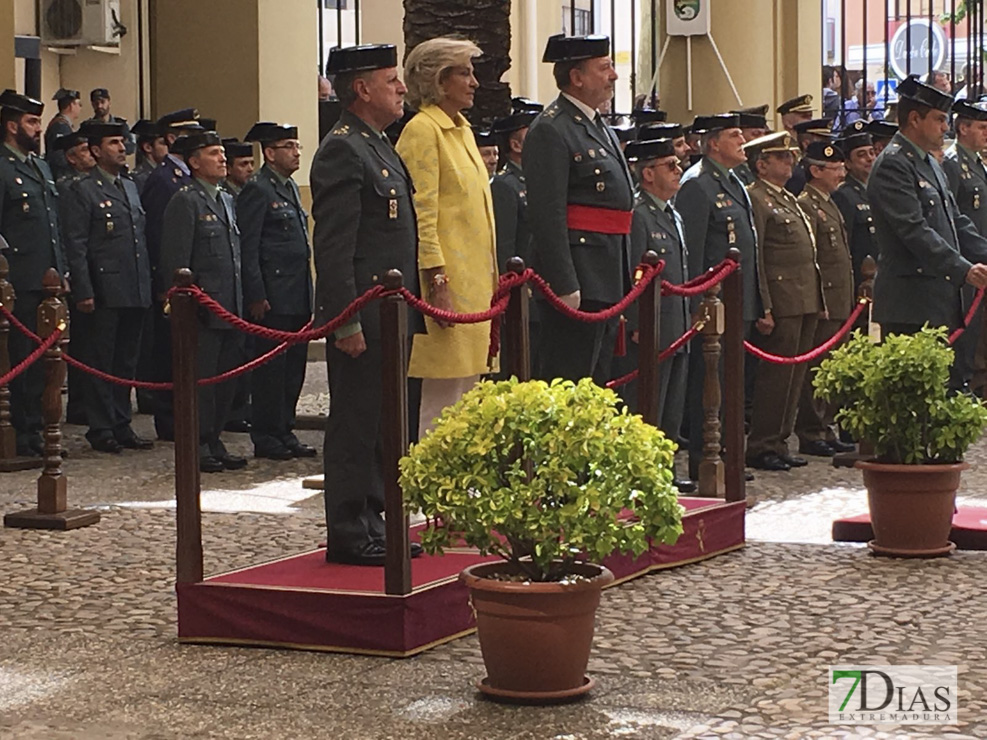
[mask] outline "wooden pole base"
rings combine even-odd
[[[303,479],[302,484],[303,489],[314,490],[324,490],[325,486],[324,481],[324,476],[314,476]]]
[[[0,459],[0,473],[15,472],[33,469],[41,468],[44,462],[41,458],[17,456],[12,458]]]
[[[4,526],[10,528],[37,529],[67,531],[76,529],[98,523],[100,519],[100,513],[96,511],[79,509],[69,509],[61,512],[50,514],[40,513],[37,508],[10,513],[4,516]]]

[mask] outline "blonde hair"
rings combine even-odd
[[[438,37],[420,43],[410,52],[405,61],[405,83],[408,90],[407,97],[409,105],[417,109],[425,105],[438,104],[444,96],[442,85],[446,72],[452,68],[467,65],[475,58],[482,55],[482,50],[473,42],[467,39],[458,37]]]

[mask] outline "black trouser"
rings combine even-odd
[[[228,371],[238,366],[242,360],[242,333],[233,329],[219,329],[207,328],[200,325],[198,343],[198,378],[211,377]],[[215,446],[228,419],[236,386],[235,380],[228,380],[221,383],[202,386],[198,388],[200,444]]]
[[[120,378],[134,379],[143,323],[147,308],[97,308],[84,322],[88,329],[85,341],[87,362],[97,369]],[[122,439],[122,435],[127,435],[131,422],[131,387],[93,378],[88,385],[85,400],[89,430],[86,436],[90,441],[107,436],[112,436]]]
[[[251,407],[251,391],[253,372],[246,372],[236,377],[236,386],[229,422],[250,422],[252,414]],[[259,354],[255,349],[255,338],[251,335],[244,335],[244,360],[251,360]]]
[[[958,385],[955,387],[962,388],[968,386],[973,377],[976,370],[976,358],[977,350],[983,330],[984,312],[984,305],[981,303],[964,332],[960,336],[953,345],[954,353],[953,375]],[[963,288],[965,300],[964,305],[971,303],[976,293],[976,289],[968,285]]]
[[[71,424],[86,423],[85,395],[87,386],[90,382],[90,376],[85,372],[70,365],[67,370],[66,422]],[[75,300],[70,297],[68,301],[69,307],[69,328],[70,334],[67,349],[69,354],[76,359],[83,360],[88,356],[85,344],[86,338],[90,332],[87,323],[88,315],[78,311],[75,307]]]
[[[137,372],[140,379],[156,382],[167,382],[172,380],[172,354],[170,321],[163,311],[163,304],[156,302],[151,309],[153,313],[153,340],[150,357],[145,368],[146,375],[142,372]],[[171,391],[152,391],[148,393],[151,401],[151,410],[154,415],[155,427],[159,437],[165,439],[174,439],[174,429],[173,395]]]
[[[382,539],[385,531],[381,513],[384,508],[384,483],[382,475],[382,452],[380,428],[382,414],[390,410],[382,410],[381,353],[379,337],[367,336],[367,351],[354,358],[338,350],[331,335],[327,340],[327,361],[331,402],[324,441],[324,491],[329,548],[330,552],[341,553],[360,549],[370,541]],[[367,310],[363,316],[366,326]]]
[[[10,383],[11,421],[16,431],[18,446],[23,446],[32,438],[40,440],[43,427],[42,398],[45,382],[43,359],[35,362]],[[37,310],[44,297],[41,291],[25,291],[17,294],[13,313],[32,332],[37,333]],[[36,349],[38,345],[11,325],[8,345],[12,368],[16,366]]]
[[[604,322],[583,322],[568,318],[550,306],[546,305],[540,312],[542,326],[539,355],[539,368],[536,377],[549,381],[558,378],[576,381],[587,376],[602,385],[609,381],[617,329],[619,322],[617,318]],[[583,301],[580,310],[594,313],[605,308],[609,305],[596,301]]]
[[[154,374],[154,353],[156,330],[156,314],[161,310],[158,304],[154,303],[149,311],[145,312],[141,335],[141,341],[136,369],[136,377],[141,380],[149,380]],[[154,414],[156,396],[155,392],[138,388],[136,392],[138,409],[140,413],[149,414]]]
[[[297,343],[289,346],[286,350],[252,371],[252,421],[251,438],[257,450],[280,447],[291,433],[294,426],[297,403],[304,383],[307,361],[307,343]],[[259,324],[272,329],[295,332],[302,329],[311,317],[307,315],[296,316],[269,314]],[[264,354],[279,344],[256,336],[254,345],[256,357]]]

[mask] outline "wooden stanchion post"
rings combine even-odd
[[[0,472],[14,472],[42,467],[42,459],[33,457],[19,456],[16,450],[16,432],[11,423],[10,394],[8,385],[2,385],[0,389]],[[15,296],[13,286],[8,282],[9,264],[5,257],[0,253],[0,305],[12,312],[14,308]],[[11,328],[9,320],[0,313],[0,376],[5,375],[11,368],[8,340]]]
[[[726,257],[737,263],[738,268],[724,279],[723,288],[725,319],[725,332],[723,341],[725,391],[724,401],[725,495],[727,501],[746,501],[744,411],[744,359],[743,280],[740,265],[740,251],[732,247]]]
[[[721,498],[725,496],[724,464],[720,454],[721,444],[721,432],[720,413],[722,396],[720,382],[721,337],[724,333],[724,307],[719,298],[722,285],[716,284],[706,292],[700,307],[700,315],[704,320],[702,349],[705,365],[705,374],[703,392],[703,450],[699,468],[698,495],[705,497]]]
[[[380,308],[382,367],[382,406],[389,411],[382,418],[383,471],[385,492],[385,521],[386,549],[384,573],[385,579],[385,593],[389,595],[406,595],[412,591],[408,528],[409,524],[403,501],[403,493],[399,483],[399,460],[408,450],[408,410],[407,393],[408,337],[407,305],[400,294],[383,299]],[[389,290],[401,289],[403,277],[399,270],[391,270],[385,275],[384,286]]]
[[[66,369],[62,355],[62,347],[68,340],[68,317],[66,305],[57,297],[62,287],[62,280],[56,270],[49,268],[42,281],[46,297],[37,309],[38,335],[45,340],[61,328],[63,334],[44,354],[45,384],[42,399],[44,449],[43,468],[37,483],[37,508],[9,514],[4,517],[5,527],[56,530],[71,530],[97,523],[100,519],[99,512],[80,509],[67,509],[67,479],[62,469],[61,438],[60,422],[62,411],[61,395],[66,373]]]
[[[504,334],[502,344],[506,351],[502,356],[506,355],[512,367],[505,369],[520,381],[531,380],[531,366],[529,322],[530,310],[529,287],[526,283],[512,288],[504,325]],[[508,260],[507,269],[516,274],[522,274],[526,268],[522,258],[515,256]]]
[[[646,423],[658,427],[660,422],[659,413],[659,365],[658,358],[660,343],[660,317],[661,277],[657,276],[645,289],[638,302],[638,412]],[[655,268],[660,261],[656,252],[649,250],[643,255],[642,262]]]
[[[178,292],[172,295],[167,305],[171,324],[175,459],[176,522],[177,530],[176,565],[177,583],[195,583],[203,580],[203,557],[201,523],[198,397],[197,381],[198,327],[198,303],[192,295]],[[184,268],[176,271],[174,281],[175,287],[188,288],[193,284],[193,276],[190,270]]]

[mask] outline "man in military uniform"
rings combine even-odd
[[[745,160],[739,114],[696,117],[692,130],[700,133],[704,155],[698,166],[683,175],[680,189],[675,198],[675,206],[683,219],[686,243],[689,247],[688,274],[698,276],[725,260],[730,247],[740,250],[744,293],[743,320],[748,328],[759,316],[757,291],[756,242],[750,203],[746,190],[732,169]],[[696,338],[690,354],[686,409],[689,433],[689,466],[691,479],[698,479],[698,466],[702,456],[703,394],[705,367],[700,338]]]
[[[782,116],[782,124],[785,129],[794,138],[796,135],[795,125],[800,122],[812,120],[814,111],[812,104],[813,96],[809,94],[804,94],[788,100],[777,107],[776,112]]]
[[[960,210],[939,164],[928,153],[942,146],[953,98],[909,76],[897,86],[900,130],[877,159],[867,185],[874,220],[879,256],[874,288],[874,319],[881,324],[882,333],[912,334],[926,324],[953,329],[961,325],[965,307],[960,293],[965,283],[981,289],[987,285],[987,240],[977,232],[974,223]],[[962,368],[954,366],[951,384],[959,389],[968,379],[962,375]]]
[[[570,307],[595,312],[619,302],[630,286],[629,241],[633,203],[633,182],[616,137],[603,120],[598,109],[611,99],[617,75],[610,58],[610,39],[605,36],[566,37],[561,35],[550,37],[542,61],[554,63],[554,76],[561,93],[534,121],[525,140],[522,157],[527,184],[529,222],[533,234],[534,268],[546,279],[555,293]],[[576,380],[589,376],[601,383],[608,381],[618,321],[587,323],[570,319],[548,307],[541,313],[543,330],[538,377]]]
[[[255,171],[254,151],[251,142],[241,142],[234,138],[223,139],[224,148],[227,160],[227,176],[221,184],[236,200],[247,183],[254,177]]]
[[[625,151],[636,172],[640,190],[634,210],[631,238],[631,264],[639,264],[648,250],[654,251],[666,263],[662,277],[677,285],[688,281],[688,254],[681,219],[671,203],[679,189],[682,169],[672,138],[631,142]],[[671,440],[678,438],[684,417],[687,379],[689,346],[685,345],[660,366],[658,395],[659,401],[659,426]],[[665,350],[689,328],[690,321],[688,299],[681,296],[661,296],[659,335],[659,351]],[[637,314],[636,310],[630,312],[633,331],[628,346],[628,366],[621,369],[628,372],[638,365]],[[637,381],[631,381],[632,388],[618,390],[623,395],[629,391],[629,406],[636,412]],[[681,492],[694,492],[695,484],[690,480],[676,478],[675,482]]]
[[[56,180],[65,175],[72,175],[71,169],[67,163],[64,152],[58,150],[55,146],[55,142],[58,136],[72,133],[81,111],[80,93],[76,90],[60,88],[52,98],[57,102],[58,112],[49,123],[45,131],[45,155],[49,166]]]
[[[639,141],[649,141],[661,139],[670,139],[683,171],[689,166],[689,159],[690,149],[682,127],[679,123],[658,122],[640,125],[637,136]]]
[[[120,123],[89,123],[84,128],[97,167],[74,186],[74,195],[65,208],[65,247],[72,278],[72,300],[78,313],[86,317],[77,328],[83,333],[85,359],[95,368],[122,378],[134,379],[144,315],[151,304],[151,278],[144,232],[144,215],[136,185],[123,174],[126,167],[125,126]],[[85,405],[89,429],[86,436],[94,450],[118,454],[123,448],[149,449],[154,443],[138,436],[131,427],[131,388],[93,379],[86,384]]]
[[[768,133],[766,117],[769,105],[765,105],[739,109],[730,112],[740,116],[740,125],[745,141],[751,141]],[[746,160],[733,169],[735,173],[746,188],[756,180],[746,161]]]
[[[136,145],[134,132],[130,128],[126,119],[115,116],[111,111],[111,97],[107,88],[96,88],[90,91],[90,101],[93,111],[93,116],[84,122],[120,124],[124,126],[124,137],[126,152],[128,156],[136,153]]]
[[[758,284],[764,313],[756,323],[758,344],[766,351],[781,356],[794,356],[812,349],[818,318],[824,316],[825,308],[811,224],[795,198],[784,186],[791,176],[794,146],[787,131],[767,135],[746,145],[748,160],[758,179],[749,189],[758,241]],[[756,376],[747,458],[748,465],[765,470],[784,471],[807,464],[804,458],[790,455],[787,441],[793,430],[806,366],[761,362]]]
[[[230,312],[242,316],[242,303],[240,242],[232,196],[219,189],[219,183],[226,175],[226,161],[220,138],[213,130],[188,134],[176,142],[192,175],[192,182],[182,187],[169,202],[164,214],[157,290],[162,294],[170,288],[175,271],[184,267],[191,269],[197,285]],[[230,454],[220,438],[232,401],[236,383],[229,381],[199,387],[200,470],[207,473],[241,469],[248,463],[243,457]],[[242,360],[242,334],[230,325],[209,313],[204,313],[198,331],[198,376],[204,378],[224,373],[236,367]]]
[[[834,137],[832,133],[832,119],[820,118],[797,123],[794,127],[797,134],[797,140],[800,156],[804,156],[807,147],[814,142],[831,142]],[[785,185],[786,189],[797,197],[802,191],[808,178],[801,160],[794,163],[792,177]]]
[[[331,50],[326,73],[335,75],[337,93],[344,108],[335,128],[323,140],[313,163],[311,177],[315,226],[313,244],[317,274],[316,325],[324,325],[370,287],[380,282],[389,269],[399,269],[410,283],[417,274],[417,228],[411,179],[401,159],[382,132],[402,117],[405,88],[397,73],[397,53],[394,45],[369,45]],[[325,502],[328,533],[327,560],[365,565],[382,565],[385,557],[384,498],[381,428],[382,410],[380,304],[374,302],[326,340],[331,402],[325,437]],[[421,548],[412,547],[413,557]]]
[[[155,122],[144,119],[140,119],[134,126],[131,133],[136,136],[137,158],[137,164],[131,176],[138,188],[138,191],[142,193],[145,185],[152,172],[164,161],[168,154],[168,148],[163,129]]]
[[[898,124],[884,120],[877,120],[866,123],[866,132],[871,136],[875,152],[875,156],[879,156],[885,147],[889,144],[891,140],[898,131]]]
[[[844,129],[843,136],[837,143],[845,155],[846,179],[831,195],[841,213],[846,227],[853,268],[855,286],[859,287],[863,280],[861,268],[864,259],[869,256],[876,259],[877,251],[874,239],[874,225],[866,190],[866,185],[876,157],[871,136],[866,132],[867,124],[863,121],[856,121]]]
[[[297,332],[310,321],[313,303],[307,215],[302,206],[298,188],[291,176],[300,166],[300,147],[297,127],[272,123],[257,123],[245,137],[248,142],[259,142],[265,163],[254,180],[247,182],[236,201],[242,253],[244,302],[251,321],[272,329]],[[315,448],[301,443],[293,432],[296,406],[305,377],[308,343],[296,343],[271,360],[252,371],[251,435],[256,457],[284,460],[316,455]],[[274,348],[276,343],[257,338],[254,350],[261,355]]]
[[[845,176],[844,155],[839,147],[829,143],[815,142],[808,146],[804,160],[808,181],[798,200],[811,225],[816,245],[816,262],[819,269],[826,310],[825,316],[818,320],[811,347],[821,346],[837,333],[851,313],[855,298],[853,271],[845,223],[832,195],[841,184]],[[812,382],[813,370],[822,360],[816,360],[808,365],[802,385],[795,430],[798,436],[800,453],[828,457],[838,452],[851,452],[855,446],[840,441],[836,433],[834,420],[835,408],[815,397]]]
[[[164,311],[164,294],[171,285],[174,275],[167,273],[159,274],[161,242],[165,209],[174,195],[182,188],[191,183],[191,174],[179,151],[173,149],[179,136],[183,133],[201,132],[197,110],[190,108],[172,112],[158,119],[157,124],[165,138],[169,153],[157,168],[148,176],[140,195],[146,215],[146,241],[152,273],[152,286],[157,293],[150,320],[145,323],[144,331],[149,337],[143,344],[137,375],[143,379],[160,382],[170,380],[172,363],[170,325]],[[137,393],[139,406],[153,413],[156,432],[159,439],[170,442],[174,439],[174,424],[171,391],[141,392]]]
[[[474,128],[473,131],[478,150],[486,168],[489,177],[492,179],[497,171],[500,156],[497,137],[491,130],[487,129]]]
[[[0,126],[3,136],[3,145],[0,149],[0,234],[8,244],[6,254],[10,269],[10,281],[16,293],[14,315],[32,331],[37,329],[37,309],[44,296],[42,279],[46,271],[53,266],[60,274],[65,275],[63,248],[60,236],[58,196],[55,182],[47,163],[38,156],[41,142],[41,115],[45,106],[40,102],[7,89],[0,96]],[[39,456],[43,453],[41,398],[44,387],[43,363],[35,363],[10,383],[12,423],[16,431],[17,454]],[[19,331],[11,331],[8,339],[11,363],[15,365],[27,357],[37,346]]]

